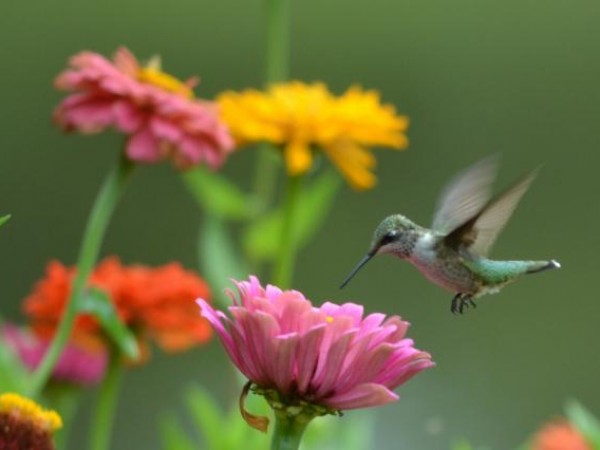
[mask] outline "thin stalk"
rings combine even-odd
[[[290,44],[290,0],[265,0],[265,75],[265,88],[275,82],[287,80],[289,76]],[[262,144],[258,150],[254,181],[254,189],[259,205],[259,209],[265,210],[272,200],[277,180],[277,166],[279,162],[278,158],[274,157],[272,146],[268,144]]]
[[[116,348],[112,348],[110,352],[110,360],[106,375],[101,385],[93,418],[93,424],[90,439],[89,450],[106,450],[110,448],[111,437],[115,413],[118,402],[118,396],[121,384],[123,370],[121,362],[121,354]]]
[[[295,415],[288,415],[285,410],[274,410],[275,414],[275,428],[272,437],[271,446],[271,450],[295,450],[299,449],[301,439],[306,427],[313,417],[301,414]]]
[[[122,194],[134,166],[123,155],[118,165],[108,175],[98,194],[89,217],[84,234],[77,263],[77,271],[71,289],[71,293],[62,318],[52,342],[41,363],[33,375],[29,395],[36,397],[40,393],[46,384],[70,336],[76,316],[79,302],[85,289],[88,278],[97,261],[101,245],[107,228],[117,203]]]
[[[284,202],[283,221],[281,231],[278,257],[276,262],[274,280],[277,285],[282,289],[289,288],[292,282],[296,252],[297,243],[294,234],[294,226],[297,219],[296,214],[296,210],[298,195],[300,188],[301,176],[289,176],[287,179]]]
[[[269,83],[286,80],[289,76],[290,46],[290,19],[291,15],[290,0],[265,0],[265,17],[266,21],[265,26],[266,34],[265,51],[266,49],[265,74],[266,82]]]
[[[55,434],[55,444],[57,449],[66,449],[74,420],[79,406],[79,403],[83,390],[74,385],[66,384],[51,383],[44,392],[45,399],[48,399],[53,408],[59,412],[63,423],[62,428]]]

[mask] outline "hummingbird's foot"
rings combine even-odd
[[[451,305],[451,312],[454,314],[463,314],[465,308],[471,307],[476,308],[476,305],[470,295],[463,293],[458,293],[453,299]]]

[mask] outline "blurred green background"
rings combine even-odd
[[[415,378],[400,390],[401,401],[376,411],[376,449],[445,450],[453,439],[463,437],[498,450],[513,449],[544,421],[559,414],[566,399],[575,397],[594,412],[600,413],[598,297],[596,289],[600,183],[598,179],[600,98],[600,3],[589,0],[506,0],[336,1],[308,0],[293,2],[292,69],[293,78],[325,81],[337,94],[353,83],[380,90],[384,98],[410,117],[410,149],[403,153],[379,150],[378,188],[359,194],[345,187],[320,234],[300,255],[295,286],[312,299],[359,300],[370,310],[402,315],[413,324],[410,333],[419,347],[431,352],[438,366]],[[13,219],[0,231],[2,313],[20,321],[20,303],[52,257],[73,264],[88,211],[101,181],[119,151],[121,137],[108,133],[96,137],[64,136],[51,125],[50,113],[62,95],[52,89],[52,80],[73,53],[86,48],[109,55],[122,44],[144,59],[160,53],[166,70],[181,77],[199,74],[203,81],[196,93],[209,99],[221,90],[260,86],[262,78],[262,1],[119,0],[83,1],[3,0],[0,6],[0,213],[12,213]],[[449,312],[450,294],[427,282],[410,266],[389,258],[377,258],[342,292],[338,284],[367,248],[374,226],[388,213],[402,212],[421,224],[428,224],[440,188],[456,171],[490,153],[503,155],[499,189],[530,168],[543,164],[543,170],[491,254],[499,258],[558,258],[564,269],[530,277],[480,301],[478,309],[458,318]],[[109,231],[102,254],[119,254],[125,261],[159,264],[176,259],[193,268],[200,213],[172,169],[167,164],[138,170]],[[222,349],[215,343],[181,356],[163,356],[157,350],[148,366],[127,374],[115,427],[114,449],[159,449],[157,420],[162,410],[180,410],[184,386],[200,381],[224,403],[234,400],[238,393]],[[254,151],[248,150],[231,157],[224,171],[245,186],[253,169]],[[84,409],[71,449],[83,448],[87,423]]]

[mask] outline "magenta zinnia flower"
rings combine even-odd
[[[73,56],[70,61],[70,67],[56,77],[55,86],[59,89],[73,92],[55,110],[54,117],[57,123],[67,131],[76,130],[83,133],[99,132],[111,126],[116,128],[127,135],[126,156],[135,162],[154,163],[167,157],[171,158],[178,167],[186,168],[203,162],[213,168],[219,167],[226,157],[234,148],[234,143],[225,125],[219,121],[216,103],[194,99],[192,88],[198,83],[197,78],[182,82],[161,70],[157,59],[152,60],[147,66],[142,66],[131,52],[125,48],[119,48],[111,62],[99,54],[85,51]]]
[[[198,300],[203,316],[211,322],[233,362],[260,392],[273,391],[277,393],[277,401],[287,405],[310,404],[325,407],[331,412],[382,405],[400,398],[392,391],[419,372],[433,365],[429,354],[414,348],[412,339],[404,338],[409,324],[396,315],[386,319],[384,314],[376,313],[363,317],[363,306],[352,303],[340,305],[327,302],[320,307],[314,307],[299,291],[283,291],[272,285],[263,288],[256,277],[250,277],[250,281],[236,282],[239,293],[239,300],[230,292],[234,305],[228,308],[233,318],[229,318],[222,312],[216,311],[203,299]]]
[[[105,348],[98,341],[80,336],[80,339],[69,342],[62,352],[61,356],[53,370],[52,377],[54,381],[66,382],[81,385],[91,385],[99,383],[104,377],[108,361],[108,354]],[[22,363],[33,372],[43,358],[50,344],[48,340],[43,340],[27,330],[13,325],[6,325],[0,329],[0,339],[17,354]]]

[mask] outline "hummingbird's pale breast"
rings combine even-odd
[[[416,242],[412,252],[406,259],[410,262],[428,279],[438,285],[450,291],[455,292],[475,293],[479,290],[481,283],[477,276],[463,263],[463,259],[458,252],[444,246],[442,241],[444,236],[442,234],[433,232],[426,232]]]

